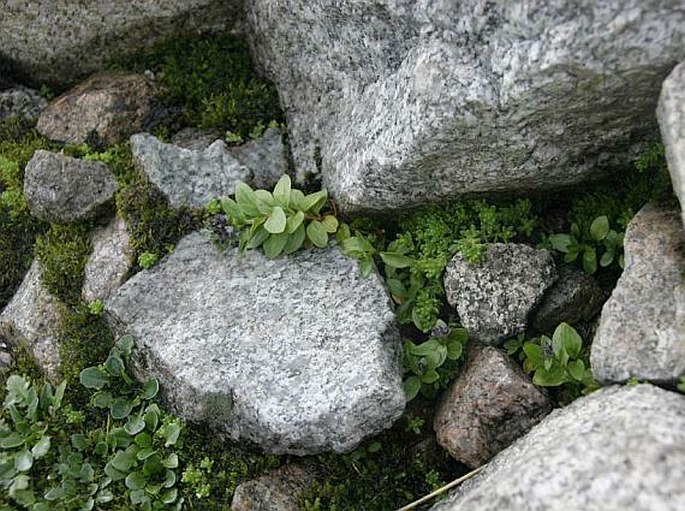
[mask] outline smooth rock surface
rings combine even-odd
[[[125,221],[119,217],[115,217],[108,225],[98,228],[92,235],[91,242],[93,249],[84,269],[85,277],[82,294],[85,301],[104,300],[113,294],[124,282],[126,277],[134,262],[134,251],[130,244],[130,240]]]
[[[231,511],[300,511],[298,500],[298,494],[307,490],[315,480],[316,474],[311,468],[300,465],[288,465],[256,479],[240,484],[236,489],[231,504]]]
[[[627,228],[624,242],[625,258],[625,268],[610,298],[603,308],[600,323],[591,350],[591,365],[596,379],[601,383],[624,382],[632,377],[663,383],[674,383],[678,377],[685,374],[685,251],[685,233],[678,213],[649,203],[633,219]]]
[[[143,75],[124,73],[100,73],[89,78],[52,101],[39,117],[36,129],[47,138],[67,143],[76,144],[86,143],[105,146],[125,141],[131,134],[142,131],[152,115],[154,106],[155,86],[152,81]]]
[[[0,90],[0,121],[15,117],[36,119],[47,105],[47,101],[39,95],[37,91],[21,86],[14,86],[5,90]]]
[[[170,408],[188,420],[204,421],[231,438],[252,441],[269,453],[311,454],[331,450],[339,452],[352,450],[363,438],[389,427],[403,412],[405,403],[399,362],[400,342],[389,297],[378,275],[361,279],[357,262],[342,256],[334,246],[323,250],[306,250],[290,257],[271,260],[254,251],[237,258],[234,249],[220,254],[206,233],[194,233],[181,240],[174,252],[150,271],[142,271],[124,284],[104,306],[113,328],[119,333],[130,332],[137,340],[139,374],[159,378]]]
[[[662,88],[657,113],[661,133],[664,146],[673,189],[680,202],[683,222],[685,227],[685,61],[676,66],[664,82]]]
[[[459,314],[463,326],[468,329],[470,338],[485,344],[498,345],[508,338],[526,329],[528,315],[541,299],[544,293],[556,280],[558,276],[553,259],[547,250],[538,250],[525,245],[496,243],[488,245],[482,262],[474,264],[467,262],[461,254],[456,254],[447,266],[444,281],[447,301]]]
[[[221,196],[233,194],[237,181],[248,181],[251,176],[250,170],[238,162],[232,155],[223,141],[217,140],[204,150],[196,151],[161,142],[155,137],[145,132],[131,136],[131,147],[134,163],[169,200],[170,206],[178,208],[183,206],[204,207],[211,199]]]
[[[629,147],[657,130],[654,114],[660,83],[676,63],[685,58],[685,14],[679,1],[646,0],[489,2],[478,0],[460,2],[391,0],[359,1],[255,0],[245,5],[254,58],[277,87],[287,120],[294,162],[300,177],[321,172],[328,188],[344,211],[398,209],[467,193],[543,189],[576,183],[614,166],[630,164],[635,154]]]
[[[433,507],[431,511],[497,511],[506,510],[529,511],[616,511],[628,509],[646,511],[681,511],[685,505],[685,396],[658,388],[648,384],[605,388],[553,412],[524,437],[494,458],[480,474],[463,484],[445,501]]]
[[[24,194],[32,214],[45,221],[71,222],[89,217],[96,213],[97,208],[111,199],[118,188],[117,182],[106,164],[100,162],[82,160],[43,150],[37,150],[26,166],[24,180]]]
[[[562,265],[558,268],[559,278],[547,291],[532,316],[530,323],[536,330],[544,332],[552,332],[560,323],[565,322],[575,326],[581,322],[588,323],[599,313],[607,297],[595,278],[581,270],[569,265]]]
[[[247,141],[242,145],[230,148],[231,152],[237,160],[250,169],[253,174],[251,181],[255,188],[272,189],[282,175],[286,174],[288,167],[285,148],[282,141],[282,134],[280,128],[268,128],[259,139]]]
[[[471,345],[466,367],[444,395],[434,418],[434,426],[439,444],[456,459],[474,468],[480,466],[527,432],[550,412],[552,407],[548,397],[501,351],[494,347]]]
[[[55,383],[61,379],[60,368],[60,359],[58,347],[58,338],[60,327],[60,311],[63,305],[44,288],[41,279],[41,268],[38,260],[34,260],[21,285],[10,302],[0,315],[0,338],[16,346],[22,345],[32,354],[38,364],[44,371],[49,380]]]
[[[110,0],[103,2],[64,0],[37,0],[30,2],[8,0],[2,2],[2,16],[0,20],[0,60],[7,60],[18,73],[38,86],[44,82],[69,86],[90,73],[104,69],[113,58],[120,60],[148,49],[155,44],[188,33],[220,31],[234,27],[239,18],[240,1],[210,0]]]

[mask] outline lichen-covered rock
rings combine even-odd
[[[685,58],[685,14],[679,2],[652,0],[486,2],[482,0],[439,2],[396,0],[355,1],[255,0],[245,4],[255,59],[277,86],[288,123],[289,139],[299,175],[322,172],[326,184],[344,211],[395,209],[476,192],[542,189],[576,183],[612,166],[630,163],[634,155],[628,147],[656,129],[654,113],[660,83],[674,65]]]
[[[485,344],[498,345],[506,339],[525,330],[529,313],[538,303],[546,290],[555,282],[558,277],[553,260],[549,252],[518,244],[498,244],[488,244],[482,263],[470,263],[459,253],[447,265],[444,281],[447,301],[459,314],[463,326],[468,329],[470,337]]]
[[[38,364],[44,371],[49,380],[54,383],[60,380],[60,358],[58,348],[58,338],[60,327],[60,315],[63,305],[44,288],[41,279],[41,268],[38,260],[34,260],[21,285],[10,302],[0,315],[0,338],[6,340],[16,346],[22,345],[32,354]]]
[[[47,101],[34,90],[21,86],[14,86],[5,90],[0,89],[0,121],[15,117],[36,119],[47,105]]]
[[[151,270],[141,272],[125,283],[104,306],[113,328],[119,333],[130,332],[137,340],[138,358],[137,371],[143,376],[156,376],[162,384],[168,404],[185,419],[207,422],[220,433],[256,443],[268,453],[310,454],[325,451],[350,451],[364,438],[390,426],[401,414],[405,404],[399,360],[400,344],[390,300],[379,276],[362,279],[357,262],[342,256],[334,246],[321,250],[309,249],[292,256],[269,260],[255,250],[238,257],[234,249],[221,254],[210,241],[208,233],[194,233],[181,240],[173,253]]]
[[[434,426],[439,444],[456,459],[472,467],[480,466],[527,432],[551,411],[552,407],[548,397],[535,386],[511,361],[507,355],[496,348],[471,345],[468,362],[464,370],[444,395],[434,418]]]
[[[298,494],[307,490],[316,478],[316,473],[312,467],[301,465],[288,465],[258,478],[241,484],[237,487],[232,500],[231,511],[300,511],[298,499]]]
[[[127,230],[125,221],[119,217],[115,217],[108,225],[101,227],[94,232],[91,239],[93,249],[85,267],[85,277],[82,293],[85,301],[104,300],[114,293],[124,281],[134,262],[134,251],[130,243],[130,238]]]
[[[657,112],[662,138],[666,151],[666,156],[674,192],[680,200],[683,223],[685,227],[685,61],[674,68],[663,84]]]
[[[286,150],[282,142],[282,134],[279,128],[268,128],[260,138],[249,141],[239,146],[231,148],[231,152],[238,160],[252,171],[251,183],[257,188],[270,189],[278,182],[279,178],[287,172],[288,166],[286,155]]]
[[[37,0],[32,2],[2,1],[2,16],[0,20],[0,60],[8,61],[17,73],[37,84],[50,83],[69,86],[89,74],[106,68],[107,64],[115,58],[119,60],[141,52],[155,44],[188,33],[211,32],[234,28],[239,20],[242,2],[229,0],[110,0],[102,2],[63,0]]]
[[[685,234],[678,212],[648,203],[633,219],[627,228],[624,242],[625,258],[625,269],[602,311],[600,324],[593,342],[591,353],[591,364],[595,378],[601,383],[624,382],[633,377],[663,383],[675,383],[678,377],[685,374],[685,270]]]
[[[178,208],[184,206],[203,207],[212,199],[220,196],[233,194],[236,182],[249,180],[251,173],[249,169],[241,164],[233,157],[226,144],[222,140],[217,140],[204,150],[192,150],[161,142],[155,137],[146,133],[131,136],[131,147],[134,163],[169,200],[170,206]]]
[[[37,150],[26,166],[24,180],[24,193],[29,207],[33,215],[45,221],[70,222],[94,215],[99,207],[111,199],[118,188],[117,182],[107,165],[101,162],[82,160],[43,150]]]
[[[559,269],[559,279],[547,290],[538,307],[532,315],[530,323],[537,330],[543,332],[552,332],[560,323],[565,322],[573,325],[583,322],[589,322],[599,313],[606,298],[605,293],[599,285],[594,277],[572,266],[562,265]]]
[[[102,73],[93,76],[52,101],[39,117],[36,129],[47,138],[67,143],[78,144],[87,142],[99,145],[109,145],[125,141],[131,134],[142,131],[151,117],[154,105],[155,87],[152,81],[143,75],[118,73]]]
[[[580,398],[565,408],[555,410],[525,436],[494,458],[481,473],[463,484],[445,501],[433,507],[431,511],[499,511],[503,510],[532,511],[565,511],[572,510],[597,511],[632,509],[651,511],[681,511],[685,503],[685,486],[683,480],[685,461],[685,396],[658,388],[648,384],[605,388],[585,397]]]

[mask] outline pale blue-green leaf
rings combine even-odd
[[[339,223],[336,217],[332,215],[325,215],[321,222],[325,229],[328,233],[333,234],[338,230]]]
[[[257,198],[254,192],[250,186],[240,180],[235,187],[235,195],[236,201],[243,214],[250,217],[259,215],[260,213],[258,206]]]
[[[275,200],[282,206],[286,208],[290,206],[291,178],[285,173],[279,180],[274,189],[273,195]]]
[[[109,377],[104,371],[97,367],[90,367],[81,371],[79,378],[82,385],[88,388],[101,389],[109,383]]]
[[[143,388],[143,392],[141,393],[140,397],[145,400],[150,400],[156,397],[158,393],[159,389],[159,381],[155,378],[149,378],[146,382]]]
[[[270,211],[269,217],[265,223],[264,227],[269,233],[274,234],[280,234],[285,231],[287,219],[284,210],[279,206],[274,206]]]
[[[17,471],[21,472],[25,472],[30,470],[33,465],[33,457],[31,453],[27,450],[23,450],[15,454],[14,461],[14,466]]]
[[[306,235],[304,225],[301,223],[294,233],[288,235],[288,238],[283,250],[287,254],[291,254],[295,252],[301,248],[304,242]]]
[[[328,234],[323,226],[320,222],[316,220],[312,220],[306,228],[306,232],[307,236],[312,243],[319,248],[323,248],[327,246],[328,242]]]
[[[266,257],[270,259],[273,259],[279,256],[283,251],[288,240],[289,235],[285,233],[279,234],[273,234],[269,236],[263,244],[263,250]]]
[[[38,459],[44,457],[49,451],[51,443],[51,438],[48,436],[43,436],[32,448],[31,452],[34,459]]]
[[[294,233],[302,224],[304,220],[305,216],[302,211],[297,211],[295,214],[287,219],[287,226],[286,231],[290,234]]]
[[[607,216],[598,216],[592,223],[590,227],[590,233],[593,239],[597,241],[601,241],[606,237],[610,230],[609,221]]]
[[[413,400],[418,394],[421,388],[422,383],[418,376],[411,376],[404,381],[403,385],[405,396],[407,401]]]

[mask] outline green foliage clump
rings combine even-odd
[[[239,251],[261,247],[268,258],[274,258],[283,253],[290,254],[298,250],[306,243],[321,248],[328,246],[329,234],[334,234],[338,228],[338,221],[336,216],[322,212],[327,203],[328,196],[325,189],[306,195],[302,191],[292,188],[290,177],[284,174],[276,185],[272,193],[265,190],[252,190],[246,183],[238,182],[235,188],[235,200],[225,197],[209,205],[209,211],[217,213],[220,207],[225,213],[228,223],[238,230]]]
[[[162,100],[167,106],[181,110],[180,124],[205,128],[219,128],[235,133],[245,140],[257,124],[268,125],[270,121],[282,122],[283,118],[276,89],[256,74],[247,46],[242,40],[230,35],[202,35],[176,38],[155,47],[134,64],[136,71],[153,70],[162,86]]]

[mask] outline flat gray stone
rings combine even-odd
[[[625,258],[625,268],[610,298],[603,308],[599,326],[592,345],[591,354],[591,365],[596,379],[601,383],[624,382],[633,377],[663,383],[675,383],[678,377],[685,374],[685,264],[685,233],[677,211],[669,210],[648,203],[633,219],[627,228],[624,242]]]
[[[239,24],[241,1],[213,0],[109,0],[105,2],[62,0],[42,0],[33,3],[13,1],[2,1],[2,16],[0,20],[0,57],[9,62],[16,71],[37,84],[50,83],[69,86],[90,73],[105,69],[108,63],[115,58],[119,60],[144,51],[156,44],[188,33],[213,32],[234,28]]]
[[[434,418],[434,426],[439,444],[453,457],[471,467],[478,467],[526,433],[553,409],[550,400],[510,359],[505,353],[494,347],[470,345],[467,365],[457,379],[445,393]]]
[[[468,263],[461,254],[457,254],[447,265],[444,280],[447,301],[458,312],[462,325],[468,329],[470,338],[485,344],[496,345],[526,329],[528,316],[541,299],[545,292],[558,278],[554,262],[549,252],[532,248],[526,245],[497,243],[488,245],[482,263]]]
[[[237,181],[248,181],[251,176],[250,170],[235,159],[224,142],[218,139],[205,149],[196,151],[161,142],[155,137],[145,132],[131,136],[131,147],[134,163],[169,200],[170,206],[178,208],[184,206],[203,207],[213,198],[233,194]]]
[[[389,296],[377,274],[363,280],[356,261],[343,257],[335,247],[319,250],[306,250],[289,257],[267,260],[261,253],[252,251],[238,258],[234,249],[220,254],[207,233],[194,233],[180,241],[173,253],[149,271],[142,271],[124,284],[104,307],[115,331],[131,333],[137,340],[139,375],[159,377],[169,406],[187,420],[208,422],[218,433],[255,443],[269,453],[311,454],[329,450],[340,452],[352,450],[361,440],[388,427],[401,415],[405,405],[400,366],[400,341]]]
[[[117,181],[105,163],[78,159],[44,150],[37,150],[26,166],[24,180],[24,193],[29,207],[33,215],[45,221],[69,222],[93,216],[99,207],[111,199],[118,188]]]
[[[58,338],[60,330],[60,312],[63,305],[45,289],[42,283],[40,262],[36,259],[32,264],[21,285],[10,302],[0,315],[0,338],[16,346],[24,346],[44,371],[49,380],[55,383],[61,379],[60,368],[60,359],[58,347]]]
[[[657,130],[653,113],[661,82],[675,64],[685,58],[685,12],[680,1],[644,0],[608,0],[600,2],[486,2],[482,0],[439,2],[325,0],[316,2],[300,0],[278,3],[268,0],[255,0],[245,4],[254,59],[276,85],[288,123],[289,139],[298,175],[323,174],[324,182],[344,212],[396,209],[479,192],[540,190],[578,183],[606,170],[631,164],[636,152],[631,147]]]
[[[15,117],[36,119],[47,105],[47,101],[39,95],[37,91],[21,86],[14,86],[6,90],[0,90],[0,121]]]
[[[93,249],[85,267],[85,279],[82,294],[85,301],[104,300],[113,294],[124,282],[134,262],[134,251],[130,244],[130,238],[128,234],[125,221],[117,216],[108,225],[98,228],[92,235],[91,242]]]
[[[674,192],[680,201],[683,223],[685,227],[685,61],[676,66],[664,82],[662,88],[657,113],[661,133]]]
[[[616,511],[628,509],[647,511],[681,511],[685,505],[685,396],[645,384],[634,386],[605,388],[585,397],[580,398],[565,408],[555,410],[525,436],[494,458],[480,474],[463,484],[445,501],[433,507],[431,511],[497,511],[506,510],[529,511]]]

